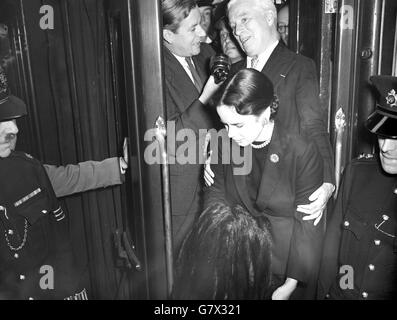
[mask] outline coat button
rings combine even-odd
[[[349,227],[350,225],[349,221],[345,221],[344,224],[345,227]]]
[[[375,245],[378,246],[381,244],[381,240],[375,239],[377,240],[374,240]]]
[[[21,275],[19,276],[20,280],[25,280],[26,279],[25,275]]]
[[[42,213],[45,214],[49,211],[46,210],[42,210]]]
[[[362,295],[362,296],[364,299],[368,298],[368,293],[367,292],[363,292]]]
[[[368,266],[370,271],[374,271],[375,270],[375,266],[372,264],[371,264]]]
[[[397,195],[397,189],[396,187],[393,191],[393,193]]]
[[[15,259],[18,259],[19,258],[19,254],[17,253],[15,253],[14,256]]]
[[[13,235],[14,233],[15,232],[11,229],[8,230],[8,235]]]
[[[33,297],[29,297],[28,300],[34,300],[34,298]]]

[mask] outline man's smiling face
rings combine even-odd
[[[267,21],[266,15],[271,13],[270,11],[266,12],[257,6],[254,1],[243,1],[234,3],[229,9],[228,14],[230,25],[239,44],[245,53],[250,57],[257,56],[266,50],[267,46],[271,44],[271,26]]]

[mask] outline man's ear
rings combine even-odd
[[[172,44],[174,40],[175,34],[171,30],[167,29],[163,29],[163,38],[167,43]]]
[[[266,21],[267,22],[269,26],[271,26],[275,24],[277,20],[277,16],[275,16],[273,12],[274,11],[268,10],[265,15]]]

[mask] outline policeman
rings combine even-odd
[[[18,130],[16,119],[26,115],[26,106],[23,101],[9,94],[6,80],[4,74],[0,72],[0,299],[83,299],[88,298],[84,283],[80,283],[83,278],[83,271],[78,268],[74,261],[68,234],[68,221],[56,197],[45,170],[39,161],[24,153],[14,151]]]
[[[344,299],[392,299],[397,297],[397,147],[397,77],[387,76],[375,76],[370,78],[379,94],[375,111],[368,119],[366,123],[367,128],[378,137],[379,149],[379,154],[375,156],[369,155],[360,157],[346,167],[335,209],[331,218],[326,237],[318,290],[319,298]]]

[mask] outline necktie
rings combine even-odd
[[[195,86],[200,93],[203,87],[203,84],[199,75],[197,72],[196,68],[194,66],[191,58],[190,57],[186,57],[185,59],[187,63],[193,77],[194,83]]]
[[[253,56],[255,57],[252,57],[251,62],[251,68],[255,69],[259,61],[259,60],[257,56]]]

